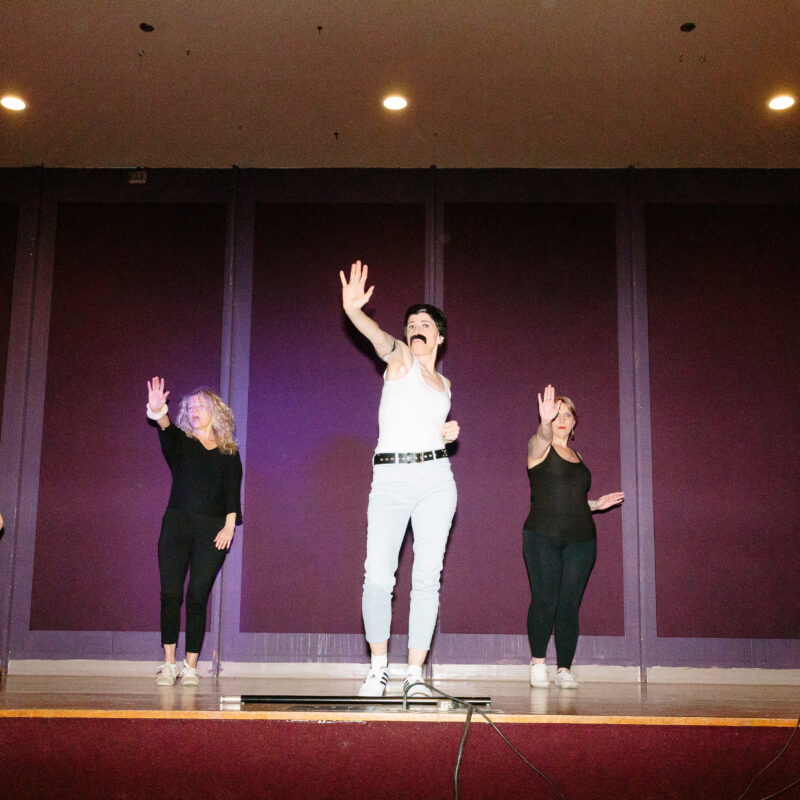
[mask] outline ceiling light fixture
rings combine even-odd
[[[12,95],[8,95],[1,98],[0,100],[0,104],[7,109],[15,111],[19,111],[26,108],[26,103],[20,98]]]
[[[788,95],[780,95],[774,97],[769,101],[768,106],[773,110],[784,110],[792,107],[795,103],[795,99]]]
[[[398,95],[394,95],[385,98],[383,102],[384,107],[390,110],[403,110],[407,105],[407,100],[403,97]]]

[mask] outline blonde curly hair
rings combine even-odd
[[[235,425],[232,411],[222,400],[220,396],[206,388],[200,387],[189,393],[182,398],[176,421],[176,425],[190,437],[195,438],[188,416],[188,402],[193,397],[202,397],[210,409],[212,421],[212,428],[218,449],[224,454],[233,455],[238,451],[238,444],[234,435]]]

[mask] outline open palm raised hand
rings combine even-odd
[[[164,379],[156,376],[147,382],[148,394],[148,403],[151,410],[155,413],[159,412],[167,401],[169,391],[164,392]]]
[[[560,409],[561,404],[561,400],[555,401],[555,391],[553,386],[548,384],[544,390],[544,395],[538,394],[539,415],[542,422],[545,423],[551,422],[557,415]]]
[[[340,278],[342,285],[342,301],[344,309],[361,309],[369,300],[374,290],[374,285],[365,290],[368,271],[368,267],[359,260],[351,265],[350,276],[348,281],[345,277],[344,271],[340,270]]]

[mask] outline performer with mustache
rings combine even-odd
[[[422,683],[422,668],[429,649],[438,612],[440,577],[448,535],[455,511],[457,494],[445,446],[458,438],[460,428],[455,420],[446,421],[450,407],[450,382],[435,370],[438,350],[446,334],[446,318],[437,307],[425,304],[412,305],[404,317],[403,342],[384,331],[363,310],[375,287],[366,288],[368,266],[358,261],[351,265],[349,281],[340,270],[343,309],[358,331],[368,339],[386,366],[379,412],[379,437],[373,460],[373,479],[367,511],[367,551],[362,599],[362,610],[366,636],[371,652],[371,664],[359,696],[382,696],[389,678],[388,657],[392,597],[399,554],[409,520],[413,526],[414,546],[408,644],[408,666],[403,689],[408,696],[432,696],[429,688]]]

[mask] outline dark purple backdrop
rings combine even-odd
[[[524,444],[536,425],[536,393],[549,381],[574,398],[581,416],[575,445],[594,474],[592,497],[618,488],[625,475],[626,507],[598,517],[599,557],[582,609],[583,654],[597,664],[796,667],[800,610],[793,569],[798,560],[796,341],[800,171],[451,171],[191,171],[151,171],[147,185],[130,187],[124,170],[25,171],[0,204],[0,250],[17,275],[5,391],[15,435],[3,437],[3,505],[17,511],[0,545],[0,572],[14,581],[3,607],[12,658],[143,658],[157,646],[158,590],[155,545],[169,487],[168,471],[144,416],[145,380],[163,372],[175,396],[200,383],[230,386],[245,448],[245,517],[223,580],[219,654],[225,660],[354,660],[364,657],[359,606],[372,449],[377,435],[380,364],[342,316],[337,272],[359,256],[370,264],[377,291],[370,306],[381,323],[398,334],[404,307],[424,297],[444,305],[451,327],[441,369],[453,382],[453,415],[463,426],[452,460],[460,502],[445,565],[440,629],[433,660],[448,663],[521,663],[528,594],[519,534],[528,503]],[[394,632],[406,630],[410,547],[400,567]]]
[[[797,589],[797,567],[800,562],[800,514],[797,501],[797,480],[800,473],[800,421],[797,414],[798,349],[797,344],[798,278],[800,267],[800,205],[657,205],[648,205],[646,217],[656,579],[659,636],[770,638],[800,638],[800,593]]]
[[[358,258],[370,265],[369,282],[377,287],[366,310],[387,330],[401,336],[403,313],[408,306],[424,299],[425,206],[421,204],[260,204],[256,207],[251,342],[241,623],[242,631],[362,633],[360,601],[366,538],[366,509],[371,476],[371,456],[377,440],[377,417],[382,371],[372,349],[342,314],[339,272]],[[396,593],[393,632],[405,633],[410,585],[410,557],[402,559]]]
[[[529,509],[529,488],[526,471],[526,444],[538,425],[537,394],[549,382],[575,402],[580,419],[574,444],[593,473],[592,497],[620,488],[619,421],[614,206],[607,204],[506,203],[445,205],[445,304],[450,332],[444,372],[453,382],[453,416],[462,424],[458,452],[452,459],[459,490],[458,518],[451,535],[443,581],[441,629],[445,633],[524,634],[529,592],[522,552],[522,526]],[[623,635],[624,629],[620,510],[596,516],[600,553],[581,611],[582,632],[591,635]]]
[[[63,204],[59,206],[51,311],[30,630],[89,630],[138,631],[159,630],[159,591],[156,550],[161,517],[169,494],[169,473],[145,414],[147,379],[155,375],[166,376],[174,416],[180,395],[199,385],[218,386],[219,377],[226,210],[222,204]]]

